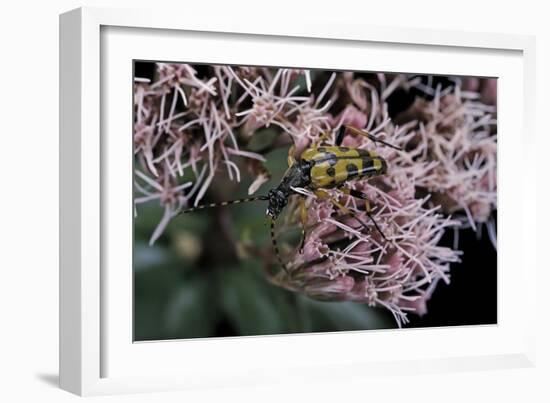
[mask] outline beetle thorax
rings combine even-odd
[[[269,206],[268,204],[267,214],[273,218],[277,218],[288,202],[289,197],[295,192],[291,188],[302,187],[307,187],[310,183],[310,164],[306,162],[300,162],[293,165],[288,169],[280,183],[277,187],[269,191],[268,196]]]

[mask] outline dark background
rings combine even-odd
[[[424,316],[410,315],[411,323],[406,327],[423,327],[461,325],[492,324],[497,323],[497,253],[484,229],[482,238],[478,239],[475,232],[469,228],[460,231],[459,249],[463,251],[462,262],[451,266],[450,284],[439,283],[428,303],[428,313]],[[446,245],[451,246],[453,241],[453,235],[452,231],[447,231],[442,242]]]

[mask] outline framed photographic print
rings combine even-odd
[[[78,394],[98,394],[289,381],[296,373],[314,379],[375,371],[393,373],[422,370],[494,368],[530,365],[532,354],[530,309],[534,285],[517,288],[517,280],[536,270],[524,238],[534,222],[529,199],[522,199],[517,186],[529,186],[517,166],[528,162],[533,43],[530,37],[396,29],[388,30],[350,24],[329,26],[314,20],[280,26],[212,20],[181,23],[172,15],[99,9],[80,9],[61,15],[61,157],[60,378],[62,387]]]
[[[497,78],[490,78],[299,69],[276,67],[197,64],[135,60],[134,65],[134,299],[134,341],[377,329],[396,327],[497,324],[496,208],[497,204]],[[456,285],[455,272],[460,283],[454,292],[468,294],[468,298],[449,300],[431,298],[440,283]]]

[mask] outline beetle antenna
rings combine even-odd
[[[286,265],[283,261],[280,255],[280,254],[277,241],[275,235],[274,227],[275,225],[275,221],[272,217],[270,220],[270,231],[272,243],[272,245],[278,260],[284,271],[288,274],[289,274],[289,272]]]
[[[193,212],[199,210],[210,208],[221,207],[227,206],[233,204],[249,202],[258,201],[265,201],[269,199],[268,196],[255,196],[257,197],[246,198],[216,203],[212,203],[198,206],[182,210],[181,210],[175,215],[178,215]]]
[[[364,136],[368,138],[372,141],[376,143],[380,143],[391,148],[395,149],[399,151],[400,151],[404,150],[400,147],[387,142],[372,134],[364,130],[358,129],[354,127],[348,125],[344,125],[344,127],[354,134]],[[343,137],[343,133],[341,132],[342,137]]]

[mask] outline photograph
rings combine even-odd
[[[430,72],[391,72],[328,70],[309,67],[221,65],[180,61],[134,60],[131,79],[133,92],[133,166],[121,167],[133,175],[133,342],[204,338],[382,330],[403,331],[412,328],[497,325],[497,78],[443,75]]]

